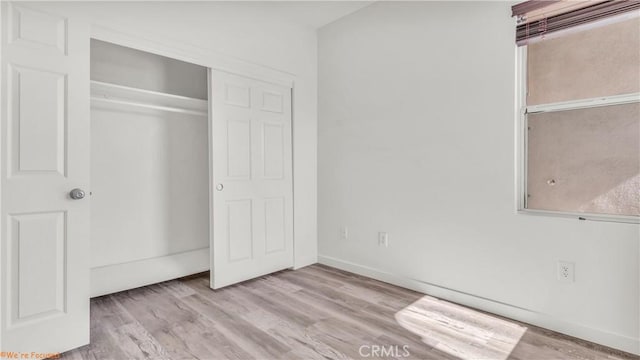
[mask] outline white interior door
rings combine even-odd
[[[291,89],[219,71],[211,70],[211,83],[212,124],[211,128],[212,170],[212,219],[213,235],[211,248],[211,287],[215,289],[293,266],[292,140],[291,129]]]
[[[1,319],[0,344],[2,351],[48,353],[60,352],[89,343],[89,198],[71,200],[70,190],[77,188],[88,190],[89,184],[89,26],[71,19],[30,9],[28,4],[2,2],[1,121],[1,202]]]

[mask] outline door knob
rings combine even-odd
[[[71,190],[69,194],[71,198],[71,199],[78,200],[82,199],[85,197],[85,193],[82,189],[76,188],[72,190]]]
[[[216,190],[218,191],[222,191],[224,187],[223,184],[217,184],[216,186]]]

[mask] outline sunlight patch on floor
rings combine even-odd
[[[468,359],[489,359],[506,360],[527,330],[524,326],[428,296],[424,296],[395,314],[396,321],[407,330],[421,337],[424,343],[463,360]]]

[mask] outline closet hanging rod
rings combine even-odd
[[[208,112],[208,101],[204,100],[175,95],[140,89],[119,85],[95,81],[91,81],[91,100],[96,102],[107,103],[118,105],[139,107],[141,108],[202,116],[206,116]]]
[[[156,105],[145,103],[135,102],[115,99],[96,97],[98,96],[91,96],[91,101],[121,105],[137,107],[154,110],[165,111],[184,114],[200,116],[207,116],[207,111],[197,111],[180,108],[163,106]]]

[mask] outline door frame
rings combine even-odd
[[[207,49],[187,44],[163,40],[161,42],[137,35],[126,33],[98,23],[91,23],[90,38],[115,44],[158,55],[206,67],[208,80],[208,92],[210,98],[211,86],[210,81],[212,69],[218,70],[245,77],[282,86],[289,89],[292,98],[291,108],[292,186],[292,196],[293,254],[293,269],[298,268],[296,257],[295,198],[295,141],[295,133],[294,88],[296,76],[290,73],[281,71],[248,61],[238,59]],[[209,239],[210,253],[213,246],[214,237],[212,216],[213,210],[213,198],[214,194],[213,169],[209,158]],[[212,153],[212,144],[211,131],[213,119],[212,106],[212,101],[209,97],[208,129],[209,127],[208,149],[209,157]]]
[[[261,81],[272,83],[293,89],[296,78],[294,74],[278,70],[256,63],[239,59],[197,46],[165,40],[159,41],[137,35],[129,34],[98,23],[91,23],[91,38],[170,58],[210,68],[227,72]]]

